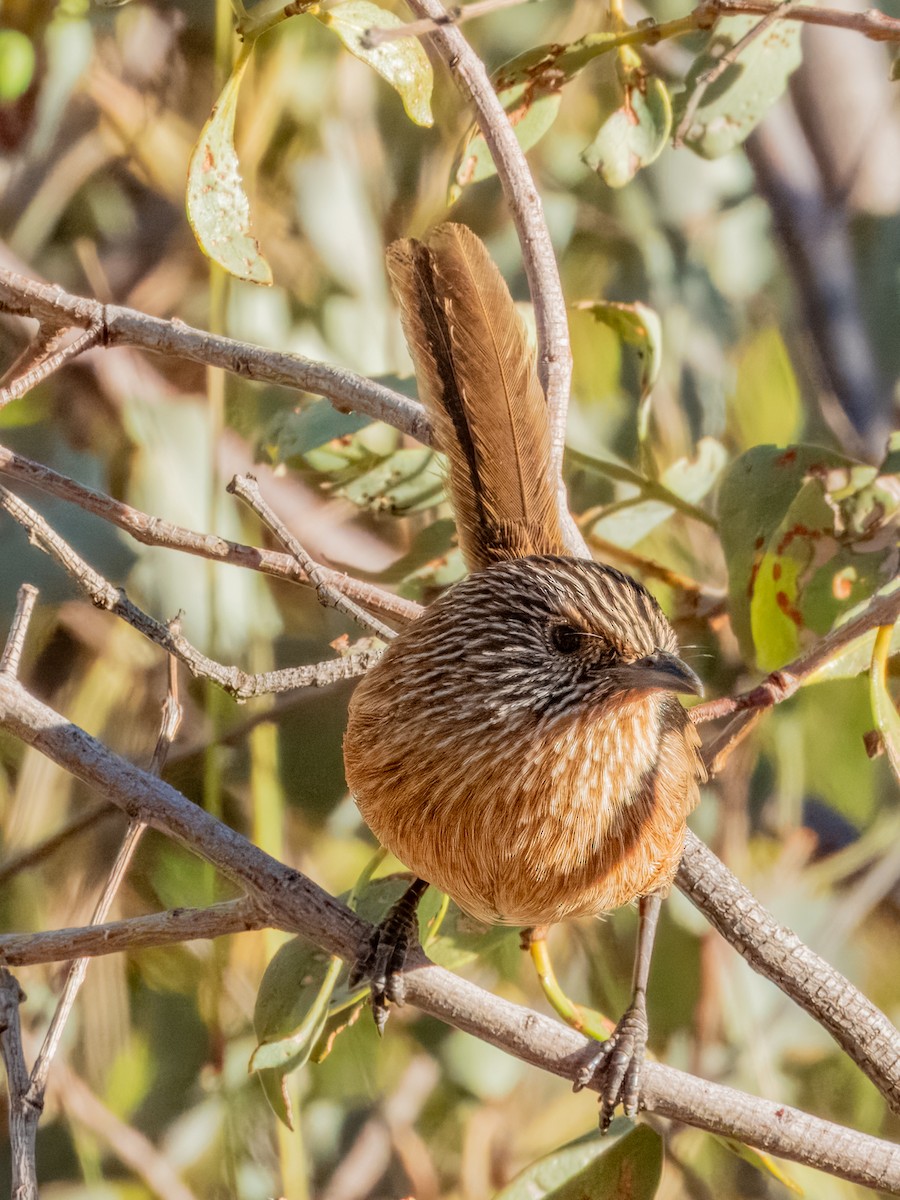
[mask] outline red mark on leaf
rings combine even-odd
[[[779,581],[781,577],[782,573],[782,568],[781,563],[777,562],[773,565],[772,572],[772,576],[774,581]]]
[[[780,610],[791,620],[796,624],[798,628],[802,628],[804,623],[802,615],[798,609],[794,606],[786,593],[782,591],[776,593],[776,602]]]
[[[788,466],[794,463],[797,458],[797,452],[796,448],[790,448],[783,454],[777,457],[774,461],[775,467]]]

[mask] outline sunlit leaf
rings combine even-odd
[[[24,94],[32,83],[36,61],[34,47],[30,39],[23,33],[17,30],[0,30],[0,102],[12,102]]]
[[[324,11],[315,11],[317,19],[333,30],[353,55],[370,66],[398,92],[408,115],[417,124],[428,127],[433,124],[430,102],[433,85],[433,71],[429,60],[418,38],[411,36],[386,41],[370,47],[364,43],[364,35],[372,28],[395,29],[404,23],[395,14],[366,0],[347,0]]]
[[[596,33],[569,44],[561,43],[537,46],[511,60],[499,68],[491,80],[522,148],[527,151],[545,135],[557,117],[564,85],[574,79],[591,60],[608,51],[613,40],[612,33]],[[451,171],[450,202],[454,202],[466,186],[492,176],[496,171],[481,129],[475,123],[466,134]]]
[[[252,51],[252,42],[244,46],[231,74],[192,152],[189,170],[187,196],[187,215],[196,238],[203,252],[235,277],[259,284],[271,285],[272,272],[251,232],[249,201],[243,189],[234,141],[235,115],[240,86]]]
[[[767,443],[785,445],[795,439],[801,429],[802,415],[799,387],[780,331],[774,326],[768,326],[756,334],[741,347],[737,363],[735,392],[729,403],[729,416],[744,447]]]
[[[370,418],[362,414],[338,412],[329,401],[321,400],[303,408],[280,414],[277,421],[267,430],[266,448],[273,461],[284,462],[299,458],[335,439],[348,438],[372,422]]]
[[[662,362],[663,343],[662,336],[662,324],[658,315],[652,308],[639,302],[627,303],[607,301],[590,301],[577,304],[577,308],[590,312],[596,320],[615,330],[625,343],[635,348],[641,367],[640,382],[642,398],[652,389],[658,377]]]
[[[887,755],[897,779],[900,780],[900,715],[887,685],[887,664],[891,651],[893,634],[900,626],[900,622],[894,626],[883,626],[877,631],[873,651],[870,678],[872,707],[878,729]]]
[[[529,1167],[499,1193],[494,1200],[625,1200],[653,1200],[661,1178],[663,1154],[662,1140],[657,1132],[645,1124],[635,1128],[623,1119],[616,1119],[607,1137],[594,1136],[555,1152]],[[614,1134],[620,1130],[622,1134],[617,1139]]]
[[[624,187],[644,167],[655,161],[666,145],[672,125],[672,105],[665,83],[655,76],[643,81],[643,87],[626,84],[621,105],[606,118],[593,141],[583,154],[584,162],[611,187]]]
[[[898,557],[895,516],[900,499],[896,494],[896,477],[819,447],[798,445],[781,450],[771,446],[756,446],[733,463],[724,475],[719,493],[722,540],[728,566],[732,624],[747,653],[752,649],[761,668],[769,671],[785,664],[812,636],[827,633],[849,610],[872,595],[897,573]]]
[[[725,154],[743,142],[785,90],[789,76],[801,63],[800,22],[776,21],[742,50],[736,62],[728,66],[722,75],[707,88],[697,108],[685,137],[685,143],[704,157],[715,158]],[[701,75],[714,67],[721,57],[760,22],[759,15],[728,16],[718,21],[706,47],[693,63],[686,79],[686,90],[675,98],[675,120],[680,119]]]

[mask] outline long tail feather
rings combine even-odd
[[[447,224],[437,227],[427,245],[410,239],[397,242],[388,249],[387,262],[423,401],[434,424],[437,441],[450,460],[450,487],[463,554],[470,568],[477,569],[493,562],[530,554],[563,552],[564,546],[550,473],[550,439],[545,400],[525,327],[500,274],[481,241],[465,226]]]

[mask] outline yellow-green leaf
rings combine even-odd
[[[193,150],[189,168],[187,198],[187,215],[199,245],[205,254],[235,277],[258,284],[272,285],[272,272],[251,232],[249,201],[243,189],[234,142],[235,113],[240,86],[252,49],[250,43],[245,45],[225,86]]]
[[[889,760],[896,776],[900,781],[900,715],[888,689],[887,680],[887,662],[890,655],[894,626],[882,626],[877,632],[873,651],[870,678],[870,684],[873,713]]]
[[[353,55],[370,66],[398,92],[408,115],[417,124],[428,127],[433,124],[430,102],[433,85],[432,67],[418,39],[411,36],[386,41],[370,47],[365,42],[365,35],[369,29],[394,29],[404,24],[396,15],[366,0],[346,0],[323,12],[314,12],[318,20],[333,29]]]

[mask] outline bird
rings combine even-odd
[[[436,444],[449,463],[448,486],[467,574],[397,635],[351,696],[343,748],[347,784],[363,818],[376,837],[416,878],[360,953],[352,978],[371,978],[376,1019],[382,1029],[390,1000],[402,1001],[402,967],[415,932],[415,906],[429,884],[448,894],[464,912],[483,922],[535,927],[606,913],[638,900],[641,916],[631,1004],[610,1037],[583,1067],[581,1084],[598,1072],[603,1130],[620,1101],[629,1115],[636,1113],[647,1037],[646,988],[659,903],[672,883],[683,849],[687,821],[705,777],[697,732],[676,694],[702,694],[701,680],[679,656],[675,632],[646,587],[612,566],[567,554],[551,467],[551,439],[547,408],[526,326],[483,242],[465,226],[446,222],[425,240],[403,239],[387,248],[387,268]]]

